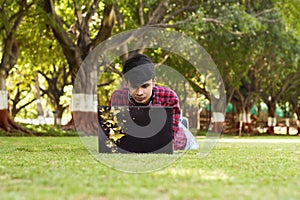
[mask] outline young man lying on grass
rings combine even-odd
[[[126,83],[126,86],[113,92],[112,96],[110,100],[110,105],[124,106],[169,106],[173,107],[173,121],[172,119],[173,127],[173,150],[181,150],[196,149],[198,148],[198,144],[196,140],[190,131],[186,127],[182,125],[180,121],[181,111],[179,103],[179,99],[176,93],[172,90],[168,88],[156,85],[155,82],[155,70],[154,65],[150,58],[145,55],[136,53],[131,56],[125,61],[122,72]]]

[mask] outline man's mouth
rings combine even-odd
[[[145,99],[143,98],[139,97],[141,98],[136,98],[137,101],[143,101]]]

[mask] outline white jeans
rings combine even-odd
[[[199,145],[196,139],[190,131],[180,122],[179,123],[179,127],[182,128],[182,129],[185,134],[187,141],[186,145],[185,150],[191,150],[198,149],[199,147]]]

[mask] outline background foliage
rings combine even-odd
[[[211,56],[218,68],[225,84],[228,102],[232,102],[236,106],[240,106],[240,110],[246,110],[258,102],[262,101],[271,106],[281,101],[289,102],[289,99],[297,99],[296,105],[292,108],[296,114],[300,106],[299,93],[294,91],[299,87],[300,71],[299,63],[300,53],[299,33],[300,27],[299,16],[300,8],[298,0],[284,1],[275,0],[259,1],[230,1],[200,0],[134,1],[130,0],[116,1],[75,1],[64,0],[54,1],[50,0],[28,1],[21,0],[15,1],[9,1],[1,0],[0,37],[0,48],[3,56],[5,42],[10,35],[11,23],[20,12],[22,6],[28,5],[28,9],[23,11],[25,13],[17,30],[11,33],[17,39],[20,49],[20,54],[16,64],[9,71],[9,75],[7,79],[7,89],[9,93],[11,113],[13,117],[32,118],[37,116],[35,97],[36,88],[33,79],[38,76],[42,97],[42,104],[45,110],[54,111],[59,111],[66,117],[70,116],[68,108],[74,76],[75,68],[68,56],[70,52],[80,52],[81,60],[98,41],[99,34],[103,35],[108,28],[106,23],[109,19],[113,24],[111,28],[111,35],[143,26],[149,26],[160,27],[181,32],[193,38],[202,45]],[[161,62],[172,67],[184,77],[188,82],[176,85],[179,92],[182,102],[188,98],[207,97],[205,82],[201,75],[188,70],[188,64],[181,58],[158,50],[145,50],[157,64]],[[122,58],[119,59],[99,78],[98,91],[100,104],[106,104],[112,91],[119,86]],[[199,106],[199,101],[194,101],[194,107]],[[176,83],[164,83],[172,87]],[[110,7],[113,15],[108,14]],[[50,18],[55,10],[54,18]],[[191,89],[183,90],[191,85]],[[51,5],[53,10],[49,12]],[[189,106],[183,103],[183,107]]]

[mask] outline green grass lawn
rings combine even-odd
[[[300,143],[295,142],[291,143],[237,142],[219,142],[207,157],[200,158],[197,151],[187,152],[174,163],[163,169],[148,173],[135,174],[121,172],[110,168],[102,164],[91,156],[83,145],[78,137],[0,137],[0,199],[80,199],[180,199],[298,199],[300,195]],[[297,140],[299,136],[292,139]],[[284,139],[282,136],[277,139]]]

